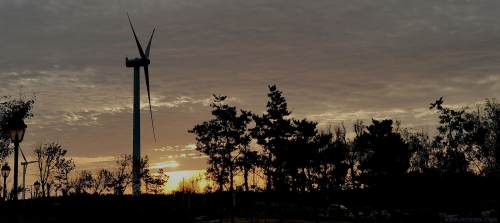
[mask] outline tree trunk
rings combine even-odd
[[[301,182],[300,187],[301,185],[301,192],[303,192],[304,193],[306,188],[307,180],[306,172],[304,167],[301,168],[302,172],[300,175],[302,175],[302,178],[304,179],[299,179]]]
[[[272,180],[271,175],[272,175],[270,167],[271,165],[272,158],[272,154],[270,154],[269,157],[268,163],[266,167],[267,182],[265,183],[267,183],[266,188],[267,191],[270,192],[272,188]]]
[[[245,167],[243,168],[244,174],[244,183],[245,191],[248,192],[249,190],[248,183],[248,179],[249,171],[247,167]]]
[[[280,177],[278,182],[279,186],[277,189],[278,193],[278,199],[279,213],[279,217],[280,223],[284,223],[283,205],[282,199],[284,183],[284,175],[283,171],[281,171],[279,177]]]
[[[353,190],[354,190],[356,189],[354,177],[355,177],[354,168],[354,164],[355,163],[351,162],[351,167],[350,165],[351,173],[351,182]]]
[[[233,165],[231,164],[229,165],[230,183],[230,195],[232,196],[233,202],[231,204],[231,223],[234,223],[234,211],[235,207],[234,194],[235,193],[233,185],[234,184],[233,177]],[[229,160],[231,160],[231,156],[229,156]]]
[[[220,211],[220,222],[223,222],[223,200],[222,202],[223,194],[223,181],[222,170],[219,174],[218,178],[219,188],[219,202],[218,200]]]

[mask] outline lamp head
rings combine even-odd
[[[11,133],[11,139],[14,143],[14,141],[22,142],[27,126],[24,122],[22,118],[13,118],[9,125],[10,135]]]
[[[6,176],[7,178],[9,174],[11,169],[10,168],[6,162],[2,167],[1,169],[1,173],[2,177],[6,178]]]
[[[35,190],[38,191],[40,187],[40,184],[37,180],[33,185]]]

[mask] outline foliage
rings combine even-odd
[[[292,112],[288,110],[286,101],[281,92],[274,85],[269,87],[270,92],[267,96],[271,99],[267,103],[266,108],[267,106],[266,112],[262,116],[254,115],[252,117],[255,122],[255,127],[251,131],[252,137],[257,140],[257,143],[263,147],[264,153],[262,154],[263,158],[262,167],[265,171],[267,178],[267,190],[270,191],[272,187],[281,188],[285,187],[285,175],[286,165],[292,162],[288,153],[291,149],[290,140],[295,130],[292,124],[292,120],[287,118]]]
[[[249,179],[249,174],[253,171],[260,165],[261,158],[257,151],[255,151],[251,150],[250,145],[251,138],[247,136],[242,144],[242,147],[240,147],[240,155],[236,160],[236,166],[241,170],[243,177],[244,181],[243,185],[245,189],[246,192],[250,191],[249,190],[249,184],[248,177]]]
[[[402,203],[405,198],[410,200],[404,205],[411,205],[415,202],[422,202],[431,196],[440,197],[445,194],[443,203],[452,204],[458,203],[467,208],[468,202],[474,199],[481,199],[475,193],[489,194],[497,200],[500,196],[493,188],[499,186],[500,170],[500,104],[494,99],[486,99],[484,103],[479,103],[472,107],[456,110],[444,107],[442,98],[431,104],[430,109],[436,109],[439,116],[439,124],[436,135],[431,135],[423,128],[418,130],[403,128],[399,119],[372,120],[370,125],[364,125],[362,120],[357,120],[352,127],[354,137],[350,140],[344,124],[318,131],[318,123],[304,119],[289,118],[292,112],[288,110],[286,100],[275,86],[269,86],[270,91],[265,113],[261,115],[251,115],[255,125],[248,136],[246,126],[250,124],[248,117],[242,118],[244,125],[236,125],[238,118],[236,108],[222,104],[226,96],[216,96],[212,104],[214,119],[195,126],[190,132],[196,134],[197,150],[208,156],[208,179],[216,183],[221,191],[226,187],[233,191],[233,177],[237,174],[243,177],[245,190],[249,191],[248,175],[257,172],[263,173],[260,177],[266,180],[266,193],[279,201],[279,210],[282,210],[282,199],[287,200],[285,194],[317,193],[322,196],[326,193],[331,195],[350,189],[362,194],[373,196],[366,199],[387,204],[394,202]],[[460,192],[465,194],[461,199],[452,197]],[[259,144],[263,150],[255,149],[254,143]],[[485,187],[488,192],[478,191],[479,187]]]
[[[167,182],[168,182],[169,178],[169,176],[165,173],[164,173],[163,169],[159,169],[157,174],[149,175],[145,176],[144,182],[149,186],[146,186],[147,192],[148,193],[159,194],[163,194],[164,192],[164,187]]]
[[[409,150],[413,152],[413,153],[410,159],[410,167],[409,171],[414,172],[419,172],[421,173],[426,172],[432,168],[433,168],[434,164],[433,160],[431,156],[433,152],[432,145],[432,141],[427,131],[422,130],[415,132],[409,132],[407,137],[405,141],[409,147]]]
[[[456,111],[442,106],[443,102],[442,97],[434,103],[431,103],[430,109],[436,108],[439,114],[440,124],[438,127],[438,134],[434,139],[433,146],[438,149],[435,155],[437,159],[437,168],[441,169],[446,172],[457,173],[463,173],[467,172],[468,166],[468,162],[463,151],[465,123],[464,110]]]
[[[223,186],[226,182],[230,182],[230,190],[233,190],[233,176],[237,170],[238,150],[242,148],[247,148],[249,141],[249,137],[246,133],[247,124],[251,121],[251,113],[240,109],[239,116],[235,107],[231,107],[223,103],[227,96],[218,96],[214,95],[214,101],[209,105],[214,109],[211,114],[216,117],[210,121],[206,121],[187,131],[196,135],[197,145],[197,150],[207,155],[209,167],[207,169],[207,176],[218,183],[220,192],[223,190]]]
[[[4,96],[0,99],[4,102],[0,102],[0,163],[3,163],[8,156],[13,152],[13,147],[11,146],[11,142],[9,130],[9,123],[13,120],[19,118],[23,119],[23,120],[32,118],[34,116],[32,112],[33,106],[36,99],[35,95],[32,96],[31,99],[26,99],[25,95],[21,94],[19,99],[13,99],[9,96]]]
[[[393,131],[393,120],[388,120],[378,121],[372,118],[372,123],[362,135],[354,139],[356,141],[364,141],[358,145],[362,145],[364,155],[358,167],[361,172],[362,181],[366,186],[377,187],[386,186],[395,183],[397,179],[406,173],[409,168],[409,161],[412,153],[398,132]]]
[[[132,155],[128,154],[124,154],[119,156],[115,162],[115,168],[113,172],[113,178],[112,185],[114,190],[114,194],[117,195],[123,195],[124,192],[127,187],[131,184],[132,178]]]
[[[318,184],[317,189],[321,191],[337,190],[342,189],[345,184],[347,179],[346,175],[350,167],[348,162],[347,162],[349,150],[351,147],[346,137],[346,131],[344,125],[340,126],[336,126],[332,133],[329,127],[327,131],[322,132],[318,135],[318,139],[327,141],[326,145],[320,144],[319,150],[313,153],[313,159],[311,163],[312,172],[315,173],[313,183]]]
[[[126,189],[131,185],[132,181],[132,166],[133,160],[132,155],[128,154],[122,154],[116,159],[114,169],[112,173],[113,178],[108,185],[108,187],[113,188],[114,194],[119,195],[123,195]],[[140,174],[139,176],[142,181],[145,176],[149,174],[149,159],[146,155],[145,157],[141,157],[140,164]]]

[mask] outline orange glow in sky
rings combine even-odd
[[[192,177],[197,177],[200,173],[204,178],[205,170],[186,170],[184,171],[178,171],[166,172],[166,173],[169,177],[169,179],[164,188],[165,188],[165,194],[169,194],[170,193],[177,188],[180,182],[182,182],[183,178],[186,180]],[[206,186],[207,182],[203,179],[199,184],[201,190]]]

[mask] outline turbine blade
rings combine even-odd
[[[130,18],[128,14],[128,11],[127,14],[131,27],[133,31],[134,36],[136,41],[137,47],[138,45],[139,52],[141,56],[141,58],[145,59],[146,57],[141,46],[135,33],[135,31],[132,25]]]
[[[149,105],[150,109],[150,113],[151,117],[152,127],[155,141],[156,143],[156,138],[155,133],[153,120],[151,104],[150,95],[150,91],[149,80],[148,65],[144,66],[145,76],[147,89]]]
[[[153,36],[153,35],[155,31],[155,29],[154,29],[151,36],[150,40],[147,46],[145,54],[146,58],[149,58],[149,55],[151,43]]]
[[[21,147],[19,147],[19,151],[20,150],[22,155],[25,162],[27,162],[27,161],[23,152],[22,151]]]

